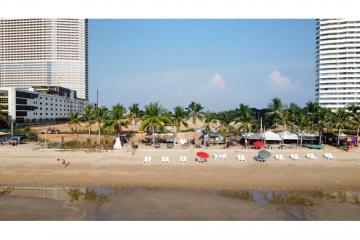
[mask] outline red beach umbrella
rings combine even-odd
[[[257,148],[261,148],[265,146],[266,144],[264,142],[258,141],[256,141],[252,144]]]
[[[205,152],[197,152],[197,154],[196,155],[200,158],[208,158],[209,156],[209,154]]]

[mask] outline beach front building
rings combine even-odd
[[[76,91],[78,98],[88,100],[88,40],[87,19],[0,19],[0,87],[7,87],[26,88],[34,86],[58,86],[70,89]]]
[[[85,100],[77,98],[76,91],[56,86],[35,86],[27,89],[10,87],[4,87],[0,88],[0,104],[4,110],[8,112],[12,119],[15,123],[46,122],[53,122],[66,120],[71,112],[82,113],[85,106],[89,103]]]
[[[345,107],[351,103],[360,104],[360,20],[330,19],[319,19],[316,23],[316,101],[322,106],[334,110]]]

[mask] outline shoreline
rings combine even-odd
[[[252,158],[258,152],[253,150],[231,149],[213,149],[207,150],[210,154],[222,152],[226,152],[229,157],[225,160],[215,160],[210,157],[209,162],[202,164],[194,161],[195,152],[202,149],[190,149],[186,150],[174,149],[139,149],[133,157],[129,149],[97,153],[86,153],[82,151],[72,151],[60,152],[50,149],[36,149],[36,144],[27,144],[22,146],[12,147],[0,147],[0,186],[8,185],[13,186],[48,186],[99,187],[123,187],[193,189],[235,190],[283,191],[360,191],[360,167],[359,150],[350,153],[334,149],[315,152],[318,157],[315,161],[305,159],[304,155],[310,151],[302,149],[284,150],[269,150],[273,153],[281,152],[288,159],[282,163],[271,158],[265,163],[256,162]],[[336,156],[336,160],[327,160],[321,157],[324,151],[330,151]],[[143,166],[143,157],[151,154],[153,158],[153,164],[149,166]],[[161,155],[169,155],[171,160],[169,165],[160,165]],[[235,156],[239,151],[247,157],[246,163],[235,160]],[[179,155],[188,155],[188,162],[185,166],[178,163]],[[292,152],[299,153],[301,160],[295,162],[287,157]],[[57,160],[58,156],[71,164],[66,168]]]

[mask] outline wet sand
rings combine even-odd
[[[62,189],[58,187],[54,189],[43,187],[20,187],[11,190],[8,194],[0,194],[0,220],[360,220],[360,194],[356,192],[287,192],[231,191],[225,190],[221,191],[211,190],[148,188],[110,188],[104,189],[98,188]]]
[[[360,153],[358,149],[350,153],[331,148],[320,151],[310,151],[306,149],[282,150],[269,150],[273,154],[282,153],[286,158],[284,162],[277,161],[272,158],[264,163],[257,162],[252,159],[257,154],[257,150],[245,150],[233,148],[227,150],[221,149],[214,149],[206,150],[211,154],[227,153],[227,160],[215,160],[210,158],[208,162],[203,164],[194,161],[196,149],[183,150],[179,149],[164,149],[140,148],[134,156],[129,149],[99,153],[95,152],[73,151],[61,151],[41,149],[37,144],[25,144],[16,147],[8,146],[0,146],[0,184],[5,185],[42,185],[49,186],[53,185],[82,186],[112,186],[182,188],[211,189],[251,189],[274,190],[280,189],[289,190],[360,190]],[[170,165],[160,165],[160,159],[164,154],[170,157]],[[321,156],[326,151],[332,152],[336,160],[327,160]],[[319,159],[312,161],[304,157],[307,152],[313,152]],[[302,160],[296,161],[288,159],[289,154],[297,152]],[[152,156],[152,165],[148,166],[143,165],[144,156]],[[237,161],[235,156],[239,153],[244,154],[248,161],[242,162]],[[184,165],[179,164],[179,158],[182,154],[187,156],[188,162]],[[63,159],[70,164],[65,168],[57,158]]]

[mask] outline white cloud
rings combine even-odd
[[[281,75],[280,71],[274,70],[267,76],[266,81],[270,89],[275,92],[279,92],[290,91],[295,90],[299,88],[300,84],[299,82],[292,82],[288,77]]]
[[[223,78],[220,74],[216,73],[212,78],[213,79],[210,79],[209,83],[211,87],[219,89],[220,87],[220,89],[224,89],[226,88],[225,84],[225,80]]]

